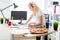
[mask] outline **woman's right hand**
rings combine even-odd
[[[25,24],[28,24],[28,22],[25,22]]]

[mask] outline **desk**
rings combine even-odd
[[[29,28],[22,28],[24,29],[16,28],[11,28],[12,40],[14,40],[14,36],[16,35],[20,35],[20,37],[26,38],[24,37],[28,38],[32,38],[38,36],[42,36],[51,34],[57,32],[53,30],[51,32],[49,29],[47,33],[39,34],[31,34],[29,30]]]

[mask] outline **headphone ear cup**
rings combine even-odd
[[[32,8],[34,8],[33,4],[30,4]]]

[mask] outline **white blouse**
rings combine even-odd
[[[39,21],[40,23],[40,18],[38,17],[43,16],[43,25],[45,25],[45,20],[44,13],[40,10],[33,16],[35,20],[36,25]]]

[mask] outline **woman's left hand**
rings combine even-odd
[[[36,25],[35,24],[37,23],[31,23],[30,25],[29,23],[29,27],[35,27]]]

